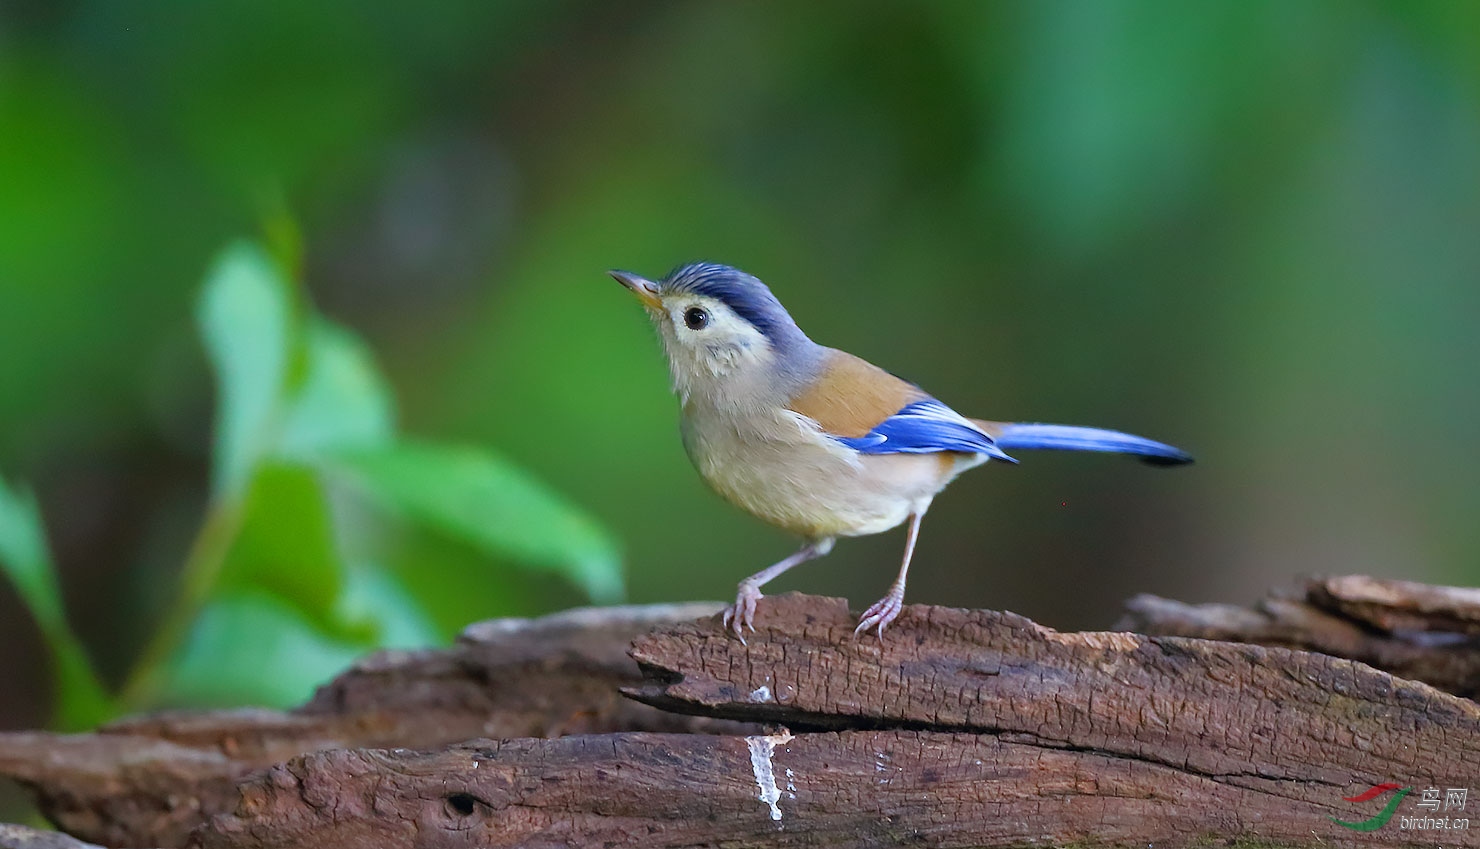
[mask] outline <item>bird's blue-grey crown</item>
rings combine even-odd
[[[694,262],[674,268],[658,284],[664,293],[688,292],[712,298],[722,303],[764,335],[774,348],[783,351],[812,346],[811,341],[800,329],[780,302],[760,279],[736,268],[718,263]]]

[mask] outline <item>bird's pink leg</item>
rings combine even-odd
[[[922,510],[911,515],[902,566],[896,580],[891,586],[886,596],[870,607],[862,616],[855,630],[855,636],[875,627],[880,638],[885,627],[895,620],[901,610],[905,590],[907,574],[911,561],[924,511]]]
[[[763,597],[760,588],[768,582],[793,567],[826,554],[832,549],[834,541],[831,537],[809,542],[797,552],[740,582],[735,603],[724,612],[723,619],[725,627],[729,627],[744,642],[743,629],[747,627],[754,631],[753,621],[758,600]]]

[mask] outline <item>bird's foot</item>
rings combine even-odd
[[[854,631],[855,636],[865,633],[872,628],[876,628],[878,636],[882,638],[883,630],[898,617],[902,609],[903,592],[892,589],[889,593],[865,611]]]
[[[724,611],[723,618],[724,627],[728,628],[745,644],[743,630],[748,627],[754,633],[753,622],[758,602],[763,596],[759,589],[751,583],[741,581],[735,603]]]

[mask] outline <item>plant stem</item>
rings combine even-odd
[[[158,693],[162,669],[179,650],[207,601],[224,565],[227,553],[241,526],[243,515],[242,505],[234,499],[213,502],[199,532],[192,543],[181,577],[182,588],[135,662],[120,691],[118,703],[123,710],[138,709]]]

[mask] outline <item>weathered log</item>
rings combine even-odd
[[[204,849],[301,846],[386,847],[602,845],[685,846],[919,845],[958,846],[1193,844],[1230,837],[1288,846],[1432,844],[1428,835],[1394,828],[1358,834],[1333,823],[1331,817],[1362,820],[1377,812],[1342,800],[1384,782],[1466,788],[1480,762],[1480,705],[1345,659],[1285,649],[1116,633],[1058,633],[1011,614],[917,606],[908,608],[883,640],[852,637],[853,620],[842,600],[787,595],[763,602],[759,630],[742,645],[713,620],[668,626],[638,639],[633,650],[649,681],[627,692],[653,705],[715,716],[790,725],[770,736],[616,734],[543,740],[480,741],[432,752],[336,751],[304,756],[245,781],[237,810],[214,820],[195,836]],[[1477,845],[1468,832],[1452,832],[1448,843]]]
[[[24,776],[75,833],[108,845],[174,846],[194,823],[190,845],[211,849],[302,846],[377,847],[608,845],[895,845],[957,846],[1195,844],[1238,838],[1270,845],[1480,845],[1480,831],[1405,831],[1397,819],[1372,833],[1349,831],[1330,819],[1366,820],[1393,795],[1358,804],[1343,800],[1378,784],[1470,789],[1480,763],[1480,705],[1347,659],[1288,648],[1124,633],[1059,633],[1010,614],[911,605],[882,639],[852,636],[853,620],[842,600],[792,595],[764,599],[755,633],[742,645],[715,618],[678,621],[715,610],[622,614],[614,626],[602,612],[476,627],[450,651],[379,655],[333,682],[300,711],[157,715],[91,735],[0,735],[0,772]],[[1336,583],[1369,632],[1396,607],[1387,596]],[[1441,592],[1424,603],[1436,622],[1466,621]],[[617,688],[661,710],[615,699]],[[1417,814],[1415,789],[1399,815]]]
[[[1358,576],[1313,578],[1297,589],[1276,591],[1250,608],[1224,604],[1188,604],[1148,595],[1137,596],[1127,603],[1128,612],[1115,627],[1153,635],[1175,635],[1303,649],[1361,661],[1407,679],[1419,680],[1461,696],[1480,700],[1480,589],[1436,586]]]
[[[319,690],[311,701],[295,711],[244,710],[160,713],[116,722],[92,734],[62,735],[40,732],[0,733],[0,773],[30,786],[44,815],[73,835],[111,846],[182,846],[194,828],[236,805],[238,779],[255,770],[322,748],[398,747],[432,748],[476,737],[538,737],[623,731],[744,731],[735,724],[662,712],[620,697],[618,687],[639,683],[639,671],[625,651],[634,637],[656,624],[712,614],[718,603],[576,610],[537,619],[505,619],[471,625],[452,648],[411,652],[395,651],[371,655]]]
[[[52,831],[42,831],[12,824],[0,824],[0,849],[102,849],[95,844],[87,843],[64,834]]]
[[[258,775],[245,786],[238,814],[218,820],[199,835],[202,849],[328,845],[337,847],[766,846],[862,846],[1183,845],[1235,836],[1273,844],[1316,845],[1315,834],[1334,844],[1344,842],[1325,814],[1348,810],[1280,796],[1252,811],[1245,807],[1250,794],[1229,783],[1144,761],[1009,741],[994,735],[908,730],[880,730],[749,737],[631,734],[475,742],[434,752],[336,751],[313,754]],[[1408,841],[1396,829],[1363,841],[1396,846]]]

